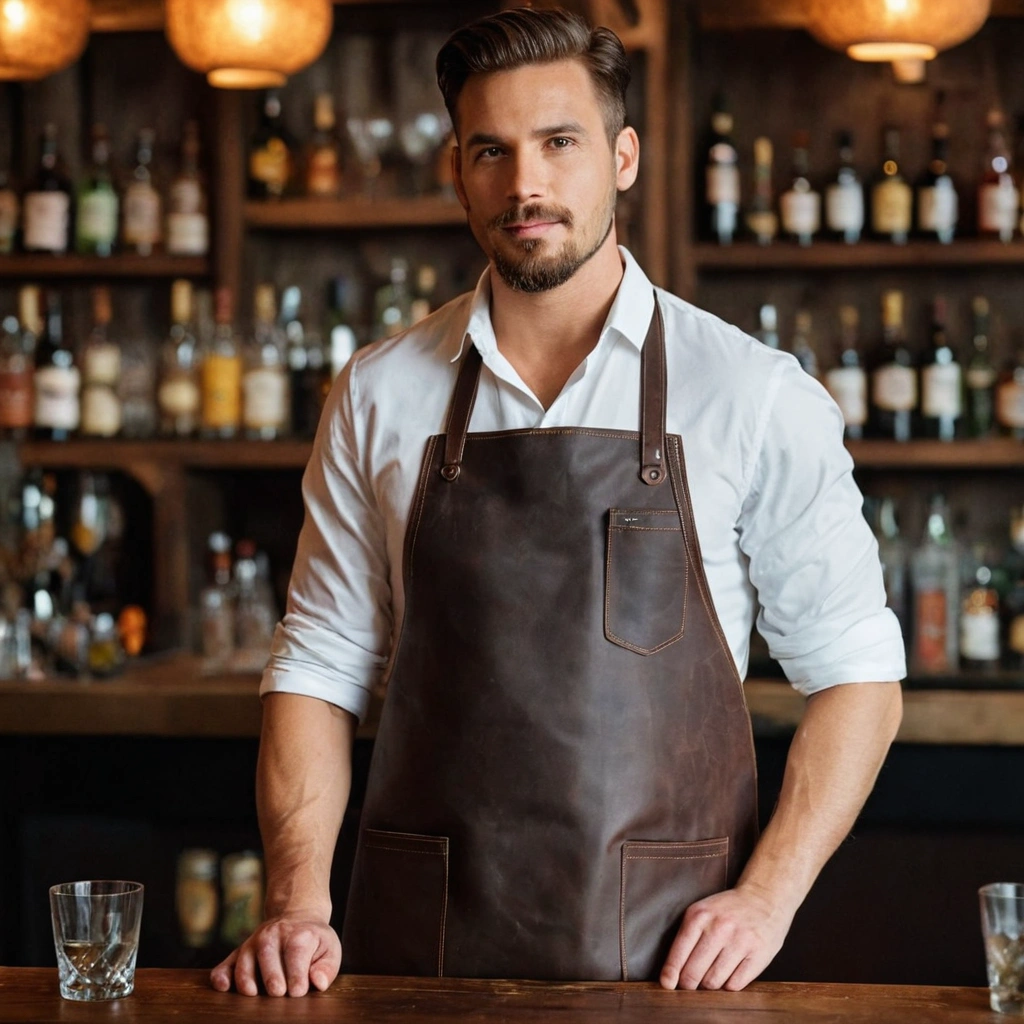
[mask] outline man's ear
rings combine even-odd
[[[626,191],[633,185],[637,177],[639,167],[640,147],[638,135],[632,127],[627,126],[622,129],[617,138],[615,146],[616,180],[616,186],[619,191]]]

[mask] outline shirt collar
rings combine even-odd
[[[624,273],[599,339],[599,345],[612,330],[640,351],[643,346],[654,310],[655,300],[653,286],[640,266],[625,247],[619,246],[624,268]],[[491,285],[489,265],[479,279],[471,301],[468,321],[451,362],[455,362],[462,356],[467,338],[485,357],[498,349],[490,314]]]

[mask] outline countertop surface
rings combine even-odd
[[[367,1024],[374,1022],[429,1024],[548,1024],[657,1024],[662,1021],[689,1024],[824,1024],[828,1022],[858,1022],[864,1024],[955,1024],[1004,1022],[1008,1019],[989,1010],[987,990],[976,988],[770,983],[756,983],[741,993],[664,991],[653,984],[563,984],[531,982],[341,976],[328,992],[299,999],[246,997],[215,992],[208,986],[207,971],[138,970],[134,995],[109,1003],[69,1003],[58,997],[56,969],[0,967],[0,1022],[138,1022],[179,1021],[185,1024],[208,1022],[292,1021]]]

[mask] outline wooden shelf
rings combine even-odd
[[[744,241],[728,246],[705,242],[697,244],[695,262],[700,271],[760,271],[796,269],[810,271],[894,269],[919,269],[941,267],[1005,266],[1024,266],[1024,241],[1009,243],[978,239],[962,239],[949,245],[917,240],[901,246],[883,242],[865,241],[852,245],[824,240],[805,247],[786,241],[777,241],[767,247]]]
[[[45,254],[18,254],[9,256],[0,256],[0,278],[77,278],[81,279],[150,278],[201,278],[210,276],[211,262],[205,258],[162,256],[114,255],[106,258],[71,255],[60,256]]]
[[[306,231],[386,228],[466,226],[466,214],[457,201],[440,196],[423,196],[412,198],[379,198],[359,197],[335,200],[309,199],[286,199],[278,201],[250,201],[245,204],[245,220],[250,227],[271,230],[297,230]]]
[[[934,440],[916,440],[904,443],[880,440],[848,441],[847,445],[857,468],[890,468],[968,470],[977,469],[1009,469],[1024,468],[1024,443],[1010,438],[945,442]]]

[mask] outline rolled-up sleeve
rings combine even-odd
[[[843,416],[822,387],[791,360],[780,363],[766,390],[760,437],[738,526],[740,547],[749,560],[749,573],[759,601],[757,628],[794,687],[806,695],[840,683],[901,680],[906,673],[904,644],[897,618],[887,606],[876,540],[862,514],[862,497],[853,477],[853,461],[843,445]]]
[[[287,692],[321,698],[364,719],[372,690],[386,663],[392,627],[391,591],[383,520],[367,481],[368,471],[353,419],[356,389],[356,359],[338,380],[325,409],[302,484],[305,514],[290,583],[286,612],[275,633],[270,660],[262,678],[260,693]]]

